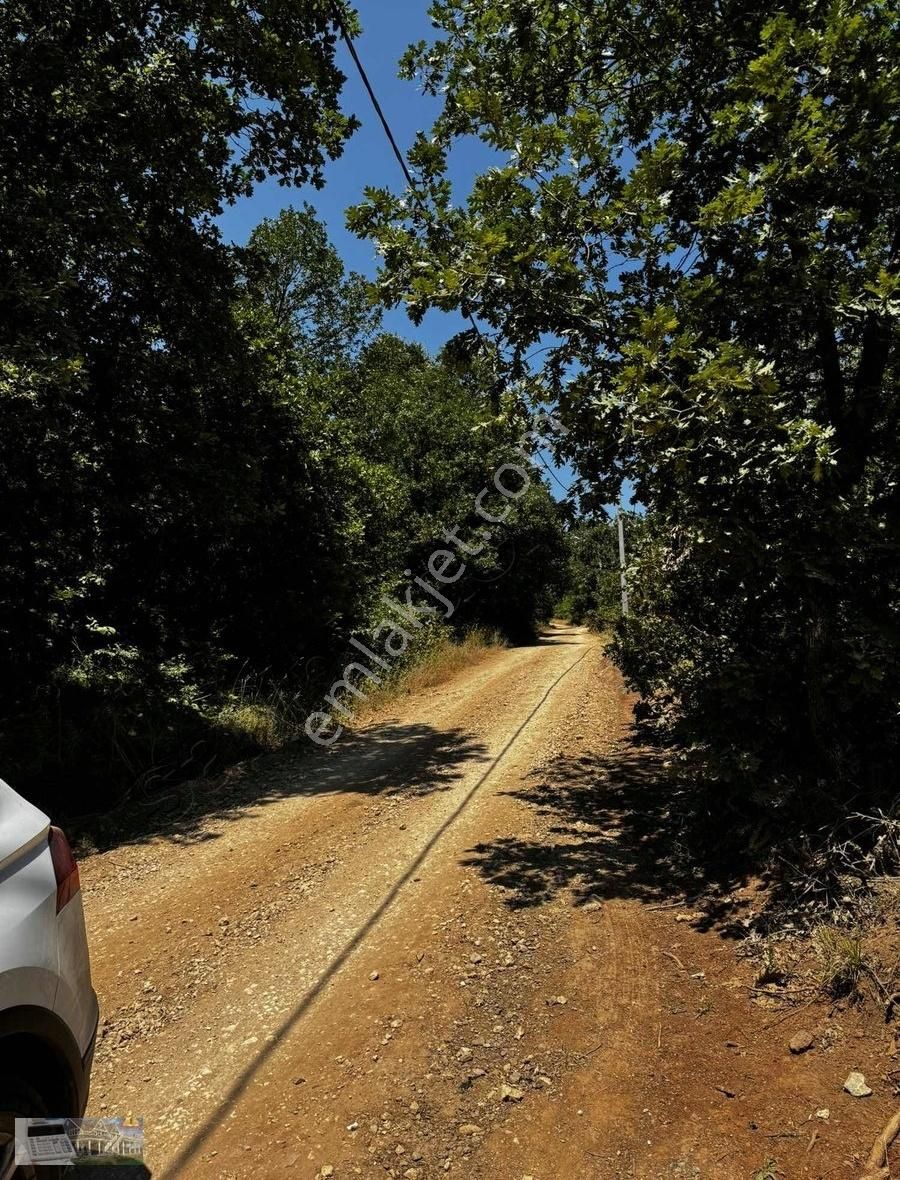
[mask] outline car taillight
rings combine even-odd
[[[60,828],[51,825],[49,837],[49,845],[57,883],[57,902],[56,909],[57,915],[79,890],[80,884],[78,867],[66,836]]]

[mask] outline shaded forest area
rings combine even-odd
[[[2,246],[6,277],[0,295],[3,517],[0,622],[6,664],[0,688],[0,751],[4,776],[57,812],[80,814],[105,808],[136,788],[143,795],[294,735],[322,690],[348,659],[348,641],[372,623],[381,595],[394,592],[408,568],[420,569],[447,529],[475,530],[474,497],[513,452],[525,418],[492,413],[485,391],[490,381],[476,361],[429,357],[421,348],[382,332],[364,281],[346,272],[310,207],[300,204],[258,227],[244,250],[224,245],[213,221],[223,202],[244,198],[265,175],[315,184],[354,123],[338,113],[333,30],[325,5],[270,6],[274,32],[246,5],[154,6],[49,4],[6,4],[0,17],[2,72],[8,83],[2,151]],[[429,623],[408,658],[475,626],[521,639],[550,611],[563,558],[562,516],[537,479],[470,565],[463,599],[448,624]]]
[[[740,844],[766,825],[776,840],[854,842],[862,864],[879,838],[833,825],[896,804],[900,721],[900,475],[897,322],[900,311],[900,78],[897,0],[748,4],[440,0],[431,7],[437,40],[410,48],[401,70],[442,103],[439,118],[407,154],[416,192],[369,188],[347,221],[383,255],[375,286],[345,271],[311,211],[300,203],[258,229],[244,250],[224,246],[214,218],[265,179],[319,186],[357,121],[341,109],[334,6],[326,3],[11,3],[0,11],[0,62],[9,95],[1,119],[0,411],[4,441],[0,627],[7,656],[0,703],[4,773],[48,802],[76,812],[112,800],[132,784],[197,773],[246,743],[255,726],[293,731],[377,606],[455,525],[477,527],[471,501],[519,439],[531,407],[554,406],[566,428],[553,451],[578,474],[572,505],[562,510],[536,480],[483,553],[453,627],[481,626],[521,637],[560,598],[571,617],[616,629],[611,650],[641,699],[645,734],[681,755],[708,814],[725,814]],[[436,357],[379,330],[374,301],[405,306],[415,323],[433,308],[477,318]],[[616,578],[602,506],[621,501],[623,485],[642,508],[629,554],[630,617],[616,622]],[[497,153],[462,205],[454,202],[447,153],[471,136]]]

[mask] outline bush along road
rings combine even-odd
[[[843,1007],[767,985],[758,962],[732,935],[756,904],[758,881],[705,879],[680,867],[673,853],[665,764],[631,737],[633,703],[596,634],[556,623],[533,646],[489,651],[440,689],[413,694],[326,752],[287,750],[238,769],[210,788],[216,813],[170,817],[143,841],[86,859],[83,872],[103,1022],[91,1109],[143,1111],[147,1121],[147,1160],[155,1177],[334,1177],[632,1178],[856,1175],[894,1105],[884,1066],[885,1029],[871,1006]],[[861,1072],[873,1094],[859,1098],[843,1087],[851,1072]]]

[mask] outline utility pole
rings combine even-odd
[[[627,617],[629,613],[629,606],[625,572],[626,562],[624,530],[623,518],[620,505],[617,510],[618,544],[619,548],[621,601],[622,617]]]

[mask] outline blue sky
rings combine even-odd
[[[227,208],[218,222],[227,241],[243,243],[262,218],[276,216],[285,206],[310,202],[326,225],[331,238],[348,268],[374,278],[379,263],[372,242],[358,240],[345,226],[345,210],[362,199],[365,185],[385,186],[400,191],[406,183],[346,47],[340,43],[337,61],[346,78],[342,99],[343,109],[356,115],[362,125],[345,146],[342,157],[327,166],[325,188],[286,189],[273,181],[260,185],[252,197]],[[397,78],[397,63],[410,42],[433,39],[435,31],[428,16],[429,0],[391,0],[386,4],[371,0],[356,0],[363,31],[354,43],[400,148],[404,153],[411,145],[417,131],[429,129],[440,109],[440,101],[423,94],[417,84]],[[412,324],[402,307],[385,312],[384,328],[420,343],[433,352],[469,324],[456,313],[429,312],[420,326]],[[497,160],[490,149],[476,140],[466,140],[454,147],[449,159],[449,175],[454,187],[454,199],[463,202],[476,175]],[[560,499],[575,477],[570,468],[555,468],[554,478],[547,478],[554,495]]]
[[[387,186],[399,192],[404,186],[403,176],[345,46],[340,43],[337,62],[347,78],[341,102],[345,111],[354,113],[363,125],[347,143],[342,157],[328,166],[325,189],[287,189],[269,181],[259,187],[253,197],[227,209],[219,220],[226,240],[242,243],[261,218],[275,216],[283,207],[308,201],[327,225],[331,239],[349,268],[374,278],[378,264],[372,242],[358,240],[345,227],[344,215],[347,207],[362,200],[365,185]],[[433,37],[435,32],[427,15],[428,0],[391,0],[387,4],[369,0],[356,0],[363,31],[355,45],[402,152],[412,144],[416,131],[428,129],[439,111],[439,102],[421,93],[418,84],[399,80],[396,65],[409,43]],[[420,328],[412,324],[401,307],[385,313],[385,328],[422,343],[433,351],[467,324],[457,315],[431,311]],[[456,197],[462,202],[475,176],[491,162],[493,156],[487,147],[473,141],[462,144],[450,156],[450,173]]]

